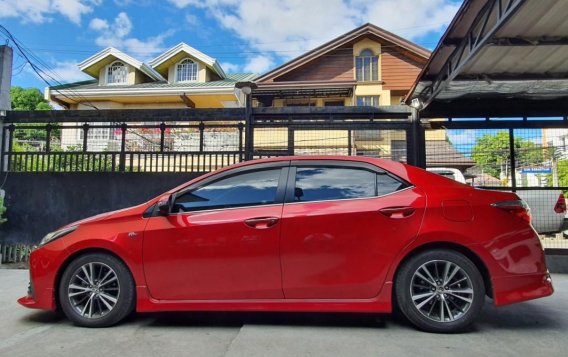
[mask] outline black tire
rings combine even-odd
[[[58,290],[59,303],[63,312],[76,325],[86,327],[107,327],[116,324],[132,312],[135,305],[135,286],[130,272],[123,262],[111,255],[100,253],[90,253],[79,257],[72,261],[66,268],[61,278]]]
[[[439,333],[452,333],[462,331],[471,325],[479,315],[485,300],[485,288],[483,279],[475,264],[464,255],[456,251],[439,249],[420,253],[408,259],[400,268],[396,277],[395,287],[396,299],[399,309],[412,324],[423,331]],[[452,275],[456,267],[460,269]],[[447,265],[449,273],[445,275]]]

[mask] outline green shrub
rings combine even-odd
[[[7,209],[6,208],[4,205],[4,199],[0,197],[0,224],[1,224],[7,221],[4,217],[4,215]]]

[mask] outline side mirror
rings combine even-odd
[[[168,216],[170,213],[170,202],[169,200],[167,201],[162,201],[158,202],[157,206],[157,210],[158,216]]]

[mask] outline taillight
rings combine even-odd
[[[563,214],[566,213],[566,202],[565,197],[563,193],[560,193],[560,194],[554,208],[554,211],[559,214]]]
[[[522,200],[509,200],[505,201],[501,201],[497,202],[491,204],[491,206],[504,210],[520,218],[530,224],[531,220],[531,215],[529,206]]]

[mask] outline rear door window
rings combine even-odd
[[[350,199],[369,198],[387,194],[398,190],[406,186],[405,184],[385,173],[377,173],[363,169],[351,168],[327,167],[298,167],[296,171],[295,184],[293,198],[289,197],[288,202],[304,202],[317,201]]]

